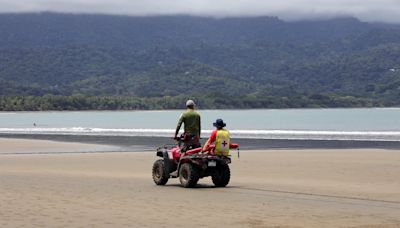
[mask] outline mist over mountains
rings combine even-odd
[[[202,98],[206,107],[290,107],[389,106],[400,105],[400,26],[393,24],[377,24],[361,22],[353,18],[343,18],[324,20],[285,22],[275,17],[215,18],[184,16],[162,16],[140,17],[42,13],[0,14],[0,94],[3,98],[13,96],[73,95],[88,96],[110,96],[148,98],[165,98],[182,100],[188,97]]]

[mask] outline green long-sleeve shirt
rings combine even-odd
[[[186,111],[182,113],[178,122],[176,129],[175,136],[177,136],[181,127],[182,123],[184,123],[184,132],[188,134],[192,134],[200,138],[201,129],[201,125],[200,117],[199,113],[195,111],[192,109],[187,109]]]

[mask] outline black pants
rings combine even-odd
[[[199,138],[197,137],[191,137],[193,138],[185,139],[183,142],[183,144],[181,148],[181,152],[186,152],[188,150],[196,148],[201,147],[201,145],[199,141]]]

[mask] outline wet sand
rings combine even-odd
[[[157,158],[154,153],[148,152],[119,153],[23,154],[9,154],[10,150],[17,152],[38,144],[48,152],[57,148],[63,151],[75,151],[85,145],[35,140],[19,140],[2,139],[0,143],[0,227],[186,227],[190,226],[215,227],[400,227],[400,151],[373,149],[359,150],[337,149],[241,151],[240,160],[233,151],[232,176],[230,184],[225,188],[214,188],[210,178],[201,179],[197,188],[187,189],[180,187],[178,179],[170,179],[166,186],[156,186],[151,179],[151,165]]]
[[[34,139],[55,141],[64,142],[75,142],[88,144],[96,144],[100,145],[115,146],[114,151],[129,152],[141,152],[154,151],[154,149],[162,145],[176,143],[172,138],[164,137],[132,136],[110,136],[88,135],[72,135],[26,134],[5,134],[1,133],[0,138]],[[297,150],[298,149],[385,149],[400,150],[400,142],[394,141],[361,141],[339,140],[298,140],[276,139],[241,139],[233,138],[232,140],[240,145],[242,150],[266,150],[289,149]],[[208,138],[202,138],[201,141],[203,145]]]

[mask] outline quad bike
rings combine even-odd
[[[154,162],[152,170],[152,176],[156,185],[164,185],[168,182],[169,178],[179,178],[181,185],[186,188],[195,187],[200,178],[211,176],[213,182],[216,187],[224,187],[230,182],[230,170],[229,165],[231,162],[230,156],[217,156],[215,153],[215,146],[211,145],[207,151],[203,151],[201,147],[189,150],[185,152],[181,152],[181,141],[179,140],[177,146],[164,146],[157,149],[157,156],[163,158]],[[230,149],[239,149],[239,144],[230,144]]]

